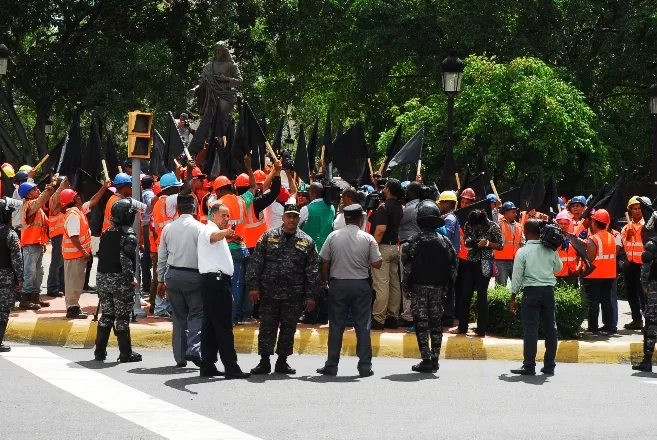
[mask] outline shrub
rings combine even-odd
[[[522,304],[522,294],[518,295],[517,299],[519,307],[517,315],[513,315],[510,310],[511,292],[503,286],[498,285],[488,291],[489,316],[488,333],[500,336],[517,338],[522,336],[521,310]],[[559,283],[555,288],[556,321],[560,340],[577,338],[581,331],[581,327],[584,317],[584,308],[579,290],[568,285]],[[542,323],[539,327],[539,336],[543,335]],[[476,312],[476,304],[473,300],[473,312]]]

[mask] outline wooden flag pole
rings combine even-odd
[[[276,161],[277,159],[277,157],[273,149],[268,141],[265,141],[265,145],[269,154],[270,154],[273,160]]]
[[[106,161],[107,160],[103,159],[101,161],[105,177],[106,181],[109,181],[110,179],[110,178],[107,167]]]
[[[122,167],[121,166],[117,166],[119,173],[123,173]]]
[[[629,225],[631,224],[630,216],[629,218],[629,214],[626,210],[625,215],[628,226]]]
[[[371,160],[369,157],[367,158],[370,174],[370,176],[373,176],[373,170]]]
[[[458,172],[456,173],[455,174],[457,184],[457,188],[460,190],[461,189],[461,185],[459,176]]]
[[[39,170],[44,163],[48,160],[49,156],[49,154],[46,154],[41,160],[33,169],[35,172]]]
[[[187,147],[184,147],[184,152],[188,161],[191,161],[192,159],[192,158]]]
[[[173,159],[173,161],[177,168],[180,168],[181,166],[177,159]]]
[[[490,183],[490,184],[492,188],[494,193],[498,200],[500,200],[500,198],[495,185],[493,180],[491,178]]]
[[[421,167],[422,163],[421,159],[419,159],[417,165],[416,181],[419,181],[419,179],[421,175]],[[458,180],[458,176],[457,174],[457,178]]]
[[[324,171],[325,166],[324,162],[325,158],[325,147],[323,144],[321,151],[320,164],[320,168],[318,171],[319,173],[323,173]]]
[[[222,138],[223,144],[223,148],[227,148],[227,140],[226,136],[223,136]]]
[[[379,168],[378,173],[379,175],[383,175],[383,169],[388,158],[388,156],[385,156]]]

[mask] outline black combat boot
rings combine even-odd
[[[142,356],[138,353],[132,351],[130,332],[129,328],[123,331],[115,331],[119,347],[120,355],[117,361],[120,363],[137,362],[142,361]]]
[[[11,351],[11,347],[8,346],[3,344],[4,337],[8,323],[9,322],[3,322],[5,323],[0,323],[0,353],[8,352]]]
[[[435,373],[439,370],[439,358],[437,357],[431,359],[432,367],[432,372]]]
[[[412,371],[423,373],[434,373],[433,366],[431,359],[423,359],[420,363],[413,366],[412,367]]]
[[[275,370],[274,368],[275,373],[283,374],[287,374],[291,375],[296,374],[296,370],[290,367],[288,363],[287,362],[287,356],[280,356],[280,354],[275,365]]]
[[[637,365],[632,366],[633,370],[651,373],[652,371],[652,353],[646,353],[644,356],[643,360]]]
[[[107,356],[106,347],[107,349],[108,342],[112,328],[108,327],[98,326],[97,329],[97,334],[95,344],[94,359],[97,361],[105,361]]]
[[[261,360],[257,366],[251,370],[251,374],[256,375],[262,375],[271,373],[271,363],[269,357],[269,356],[262,355]]]

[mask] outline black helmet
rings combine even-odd
[[[11,223],[12,218],[12,214],[16,208],[20,208],[22,205],[22,201],[5,197],[0,198],[0,223],[7,225]]]
[[[137,206],[133,205],[132,200],[128,198],[117,200],[112,206],[111,211],[111,220],[115,225],[122,226],[132,226],[135,220],[135,216],[138,211]]]
[[[440,209],[434,201],[430,200],[422,200],[417,207],[417,223],[420,229],[435,229],[444,225],[445,223],[441,216]]]

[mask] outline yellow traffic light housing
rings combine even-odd
[[[136,158],[149,159],[152,141],[151,133],[152,131],[152,114],[138,111],[128,112],[128,158]]]

